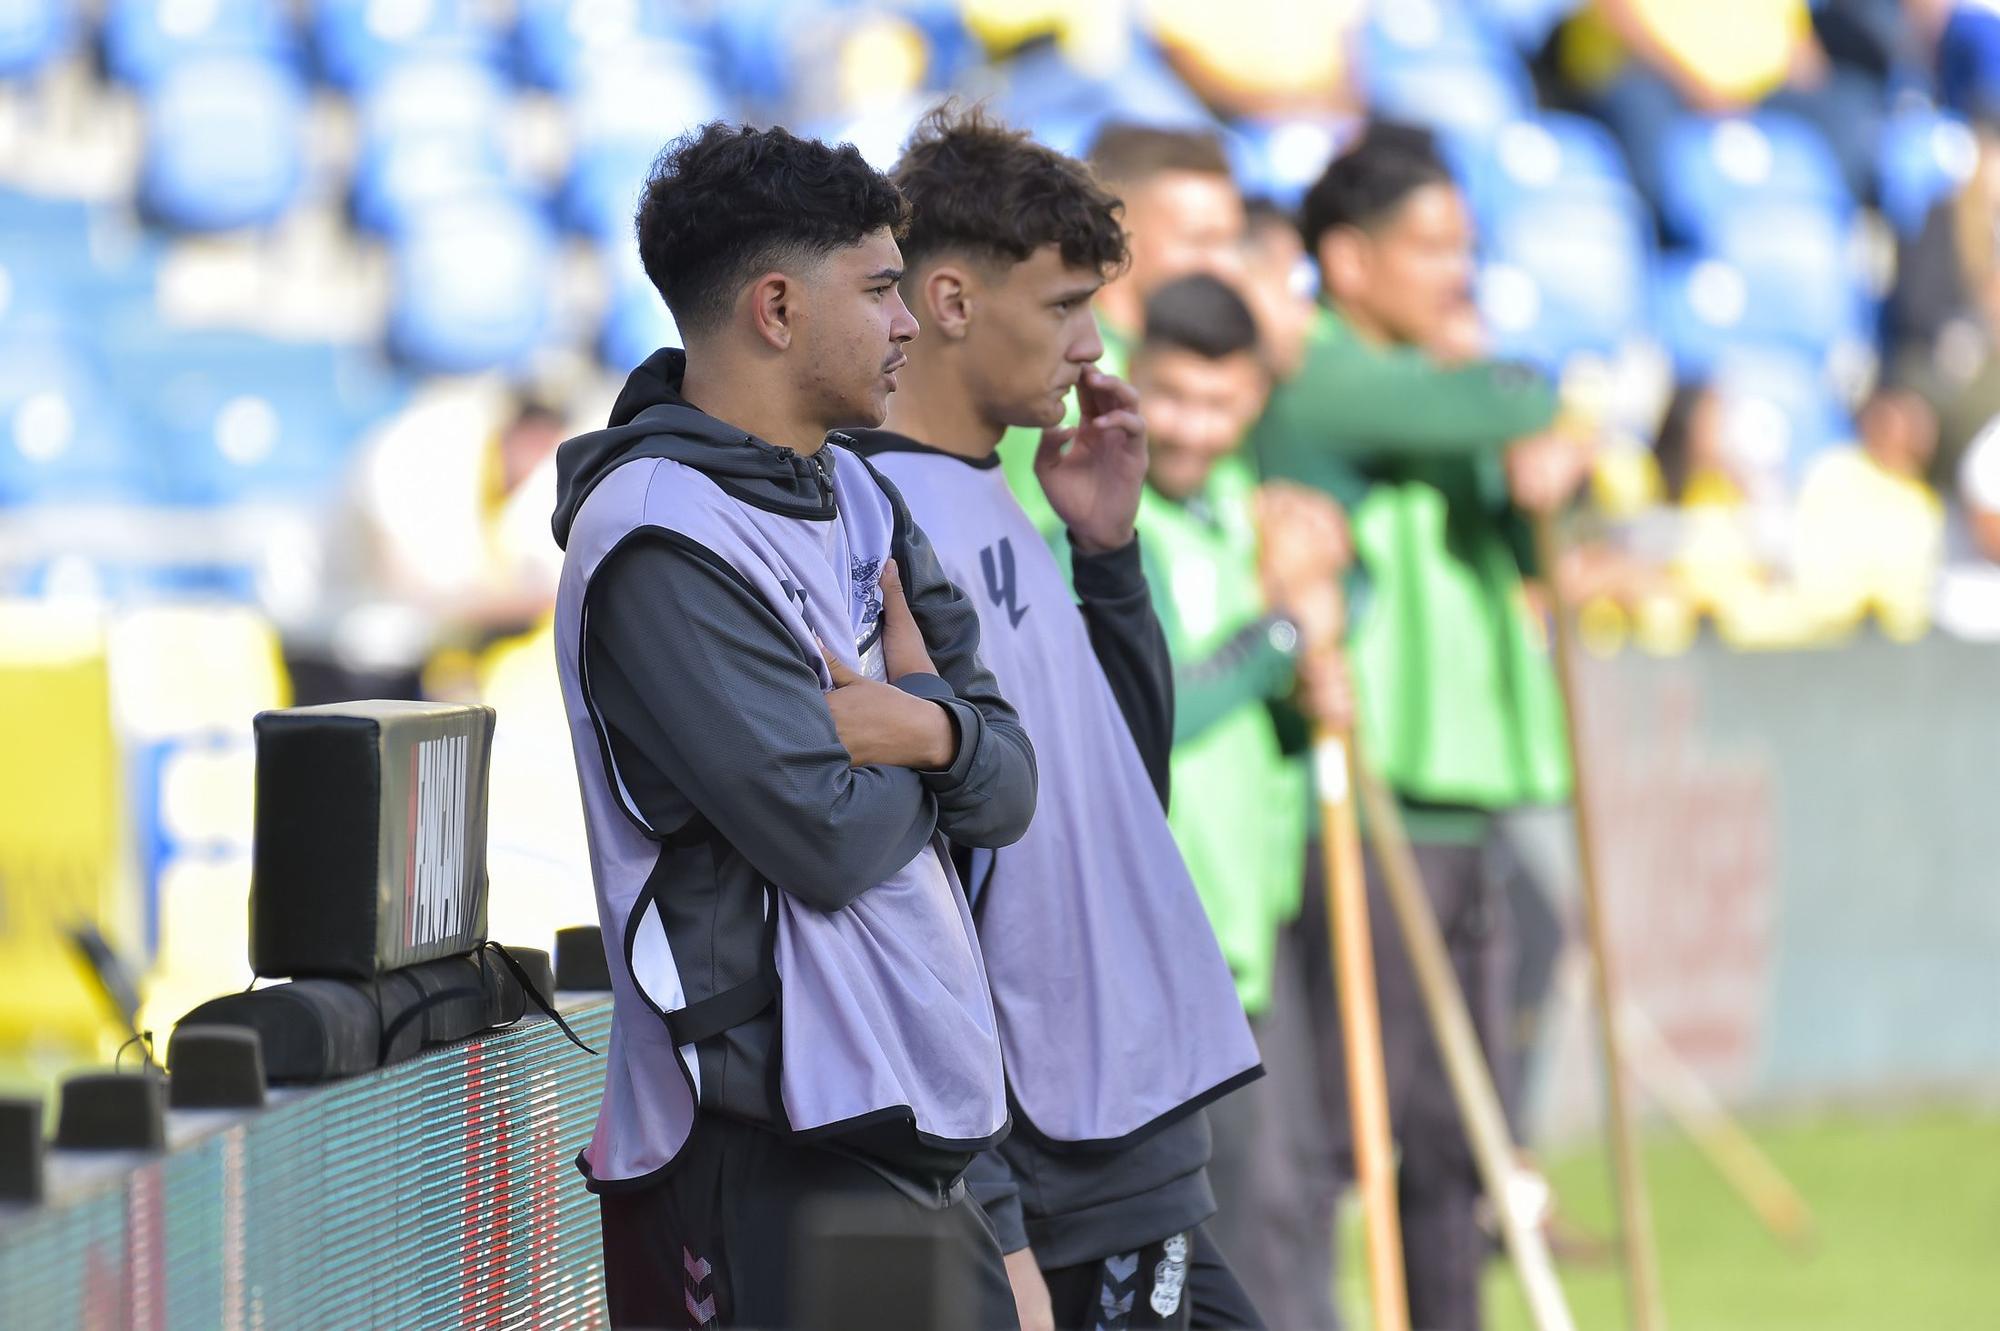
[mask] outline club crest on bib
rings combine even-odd
[[[882,559],[856,556],[850,559],[850,589],[852,600],[852,616],[855,627],[855,647],[860,664],[858,673],[868,678],[883,679],[887,675],[882,646],[882,618],[883,600],[880,583]]]
[[[1186,1281],[1189,1240],[1187,1234],[1177,1234],[1164,1240],[1164,1259],[1156,1265],[1155,1282],[1149,1302],[1157,1315],[1163,1318],[1169,1317],[1179,1309]]]

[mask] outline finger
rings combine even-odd
[[[1078,427],[1071,426],[1044,430],[1039,444],[1034,462],[1034,469],[1039,472],[1055,465],[1061,458],[1064,449],[1076,436]]]
[[[1143,438],[1145,433],[1145,422],[1137,412],[1128,408],[1123,408],[1098,415],[1091,422],[1093,428],[1101,432],[1122,431],[1132,438]]]
[[[1135,387],[1118,376],[1092,368],[1095,376],[1093,388],[1098,397],[1102,409],[1135,409],[1139,402],[1139,394]]]
[[[896,602],[903,602],[903,594],[897,562],[892,557],[884,562],[879,575],[879,583],[885,596],[885,607],[889,602],[889,598],[893,597]]]
[[[826,663],[834,687],[838,689],[861,681],[860,677],[851,669],[838,660],[821,641],[819,645],[822,657]]]

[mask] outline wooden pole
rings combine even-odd
[[[1352,749],[1345,735],[1323,726],[1315,733],[1314,758],[1321,817],[1328,923],[1343,1040],[1357,1186],[1364,1217],[1373,1326],[1378,1331],[1408,1331],[1409,1319],[1380,1018],[1358,823],[1353,802]]]
[[[1797,1253],[1810,1249],[1814,1238],[1814,1218],[1806,1201],[1696,1074],[1675,1053],[1644,1014],[1627,1001],[1618,1012],[1623,1051],[1635,1082],[1662,1108],[1773,1236]]]
[[[1621,1220],[1620,1228],[1629,1322],[1634,1331],[1664,1331],[1666,1323],[1660,1292],[1650,1208],[1635,1127],[1625,1089],[1617,995],[1603,895],[1597,872],[1573,661],[1574,645],[1568,612],[1556,590],[1559,547],[1548,515],[1536,515],[1533,524],[1537,560],[1550,589],[1553,650],[1564,707],[1573,785],[1574,822],[1586,928],[1607,1095],[1608,1136]]]
[[[1509,1185],[1515,1169],[1515,1151],[1493,1081],[1394,801],[1358,755],[1353,771],[1388,897],[1396,914],[1415,975],[1487,1197],[1500,1220],[1503,1242],[1517,1272],[1536,1331],[1575,1331],[1575,1326],[1542,1232],[1521,1213]]]

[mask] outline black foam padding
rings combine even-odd
[[[214,999],[185,1015],[178,1026],[215,1025],[246,1027],[256,1032],[261,1046],[266,1077],[272,1084],[315,1083],[357,1074],[412,1057],[428,1046],[464,1039],[491,1027],[510,1023],[522,1017],[526,1000],[518,982],[504,965],[482,953],[402,968],[369,981],[304,979]]]
[[[550,953],[540,949],[508,947],[507,951],[526,974],[536,991],[544,1001],[548,1001],[555,991],[554,970]],[[524,1015],[535,1016],[539,1011],[530,999]]]
[[[611,979],[599,925],[568,927],[557,931],[555,942],[555,986],[558,990],[585,992],[611,990]]]
[[[472,950],[485,941],[487,918],[487,791],[495,713],[488,707],[393,701],[369,701],[261,713],[255,720],[257,753],[255,830],[251,900],[251,965],[260,977],[364,978]]]
[[[173,1031],[168,1048],[170,1106],[176,1109],[221,1109],[261,1107],[265,1102],[265,1077],[260,1039],[255,1029],[241,1026],[182,1024]]]
[[[153,1071],[134,1073],[107,1072],[78,1074],[64,1079],[60,1086],[56,1147],[66,1150],[163,1150],[165,1146],[166,1080]]]
[[[38,1204],[44,1196],[44,1169],[43,1104],[39,1098],[0,1098],[0,1203]]]

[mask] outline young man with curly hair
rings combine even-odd
[[[957,1325],[1012,1326],[1013,1304],[994,1234],[960,1179],[972,1157],[1004,1135],[1008,1122],[997,1025],[972,919],[944,843],[998,848],[1023,835],[1035,802],[1034,756],[1020,724],[979,659],[980,621],[895,491],[832,430],[880,424],[917,324],[901,299],[903,199],[854,149],[714,123],[670,145],[657,162],[636,215],[639,253],[687,341],[634,369],[605,428],[561,447],[555,537],[567,549],[555,625],[615,1004],[604,1100],[580,1167],[601,1200],[610,1319],[621,1327],[790,1326],[810,1316],[793,1288],[802,1216],[831,1199],[885,1209],[956,1256]],[[846,1258],[881,1265],[857,1275],[886,1288],[904,1266],[892,1245]]]
[[[1257,1326],[1257,1316],[1202,1226],[1216,1210],[1206,1173],[1211,1141],[1203,1107],[1259,1075],[1257,1055],[1228,970],[1165,818],[1173,719],[1172,668],[1143,575],[1134,524],[1148,459],[1133,389],[1094,366],[1103,350],[1091,298],[1128,258],[1117,205],[1080,164],[981,117],[945,109],[919,127],[894,175],[913,208],[902,289],[925,324],[885,430],[861,434],[861,448],[895,483],[934,536],[945,572],[970,592],[983,625],[982,656],[1016,705],[1041,758],[1042,798],[1026,834],[1013,846],[963,857],[999,1022],[1015,1130],[974,1168],[973,1186],[1000,1231],[1025,1328]],[[1068,530],[1075,588],[1009,489],[995,452],[1009,426],[1042,431],[1034,470],[1049,505]],[[1072,395],[1082,411],[1077,426],[1061,426]]]

